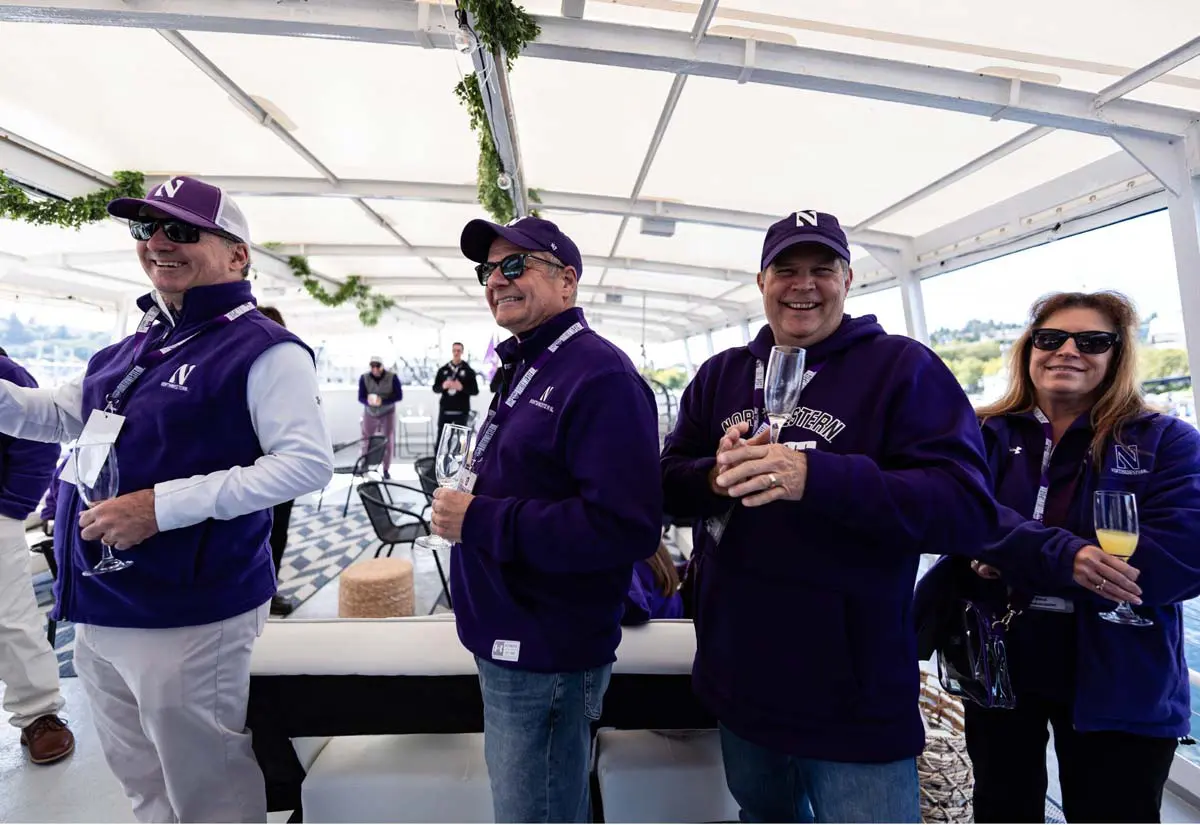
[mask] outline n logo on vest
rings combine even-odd
[[[172,179],[161,184],[154,192],[152,197],[164,197],[173,199],[183,185],[185,181],[178,179]]]
[[[1126,446],[1117,443],[1114,447],[1115,464],[1112,469],[1114,474],[1125,475],[1140,475],[1147,474],[1149,470],[1141,468],[1139,451],[1136,444]]]
[[[555,408],[548,403],[548,401],[554,389],[553,385],[547,387],[538,399],[531,399],[530,403],[548,412],[554,413]]]
[[[182,364],[174,371],[168,380],[161,383],[162,387],[184,392],[188,391],[186,384],[190,376],[194,371],[197,365],[193,364]]]

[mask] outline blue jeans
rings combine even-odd
[[[870,822],[920,823],[919,787],[915,759],[880,764],[836,762],[795,757],[768,750],[738,737],[722,725],[720,731],[723,758],[729,790],[740,808],[740,821],[753,823]]]
[[[571,673],[541,673],[505,668],[476,656],[484,706],[484,747],[493,798],[496,823],[555,822],[585,823],[590,821],[591,723],[600,718],[603,698],[609,683],[612,665]]]

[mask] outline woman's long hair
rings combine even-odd
[[[1102,459],[1104,445],[1110,438],[1121,444],[1123,425],[1147,410],[1136,375],[1136,339],[1138,328],[1137,315],[1132,303],[1126,296],[1114,291],[1055,293],[1040,298],[1032,307],[1030,323],[1011,349],[1008,388],[999,400],[976,411],[981,422],[995,416],[1032,411],[1036,406],[1036,392],[1029,373],[1032,345],[1032,332],[1045,324],[1046,320],[1059,311],[1076,308],[1091,309],[1103,315],[1109,320],[1118,336],[1107,374],[1095,391],[1099,396],[1091,408],[1090,421],[1094,433],[1090,450],[1098,467]]]
[[[677,572],[669,552],[664,543],[661,541],[655,554],[646,560],[654,575],[656,587],[663,595],[668,597],[674,594],[679,588],[680,583]]]

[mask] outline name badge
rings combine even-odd
[[[1074,613],[1074,604],[1072,600],[1063,598],[1042,596],[1035,596],[1031,601],[1028,607],[1031,610],[1062,613]]]
[[[464,468],[460,472],[458,480],[458,489],[468,493],[472,493],[477,481],[477,474]]]
[[[82,432],[77,440],[74,455],[64,466],[59,479],[74,485],[78,482],[80,474],[84,483],[90,487],[94,485],[125,422],[125,416],[96,409],[91,412]]]

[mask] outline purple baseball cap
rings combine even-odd
[[[129,220],[140,220],[154,215],[156,211],[200,228],[232,236],[245,243],[250,244],[248,224],[240,208],[219,188],[192,177],[176,176],[157,186],[144,198],[118,198],[107,204],[107,210],[111,215]]]
[[[487,263],[491,243],[499,236],[522,249],[550,252],[566,265],[574,268],[578,279],[582,274],[582,260],[577,245],[551,221],[533,217],[523,217],[503,226],[480,219],[471,220],[464,228],[460,240],[461,251],[470,260],[480,263]]]
[[[851,259],[847,237],[837,218],[830,214],[807,210],[801,210],[792,213],[769,228],[764,241],[761,264],[761,271],[765,271],[772,262],[786,249],[799,243],[815,243],[827,247],[848,263]]]

